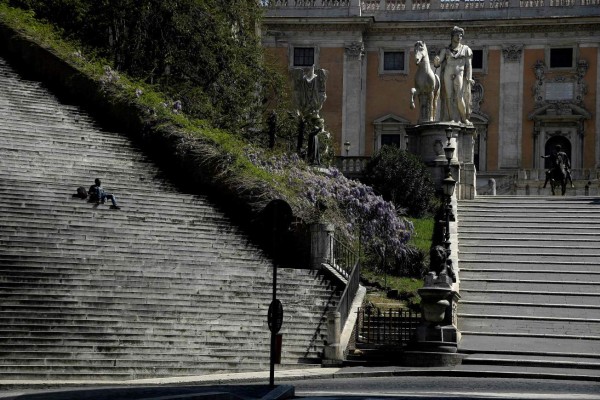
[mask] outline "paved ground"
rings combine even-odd
[[[544,382],[562,385],[584,385],[591,393],[597,387],[596,394],[575,395],[571,393],[568,398],[587,399],[600,399],[600,380],[595,376],[574,378],[572,375],[562,374],[560,370],[550,372],[542,368],[531,368],[526,372],[516,372],[510,367],[493,371],[463,369],[462,367],[450,368],[360,367],[350,368],[320,368],[280,371],[276,373],[276,387],[273,389],[268,386],[269,375],[268,371],[263,372],[180,377],[115,382],[87,381],[0,381],[0,399],[23,400],[176,400],[211,399],[284,399],[294,397],[294,382],[315,382],[313,386],[325,387],[331,381],[340,383],[349,379],[358,380],[369,378],[379,378],[395,380],[408,378],[425,377],[429,379],[462,379],[467,382],[480,378],[492,378],[499,382],[512,382],[522,379],[539,382],[538,385],[546,386]],[[343,396],[331,396],[332,392],[321,392],[313,390],[298,394],[302,396],[337,398],[349,398],[350,394],[347,390]],[[439,391],[430,391],[419,394],[413,393],[417,397],[439,398]],[[368,391],[356,391],[355,398],[366,398]],[[458,389],[452,397],[462,398]],[[545,398],[537,396],[521,398]],[[482,395],[474,398],[487,398]]]

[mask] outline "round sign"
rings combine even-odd
[[[283,307],[281,302],[277,299],[272,301],[269,307],[268,312],[268,322],[269,330],[273,333],[278,333],[281,328],[283,319]]]

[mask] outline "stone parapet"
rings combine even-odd
[[[470,19],[474,20],[536,18],[554,17],[558,15],[566,17],[578,17],[596,15],[600,12],[600,0],[451,0],[447,1],[433,0],[353,0],[341,1],[319,0],[264,0],[262,4],[266,8],[266,17],[374,17],[378,21],[402,21],[435,20]]]

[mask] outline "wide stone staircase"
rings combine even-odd
[[[165,179],[158,168],[124,136],[100,129],[88,115],[76,107],[62,104],[39,83],[24,80],[0,57],[0,381],[14,379],[115,379],[268,370],[270,334],[267,325],[267,311],[272,295],[272,263],[205,197],[181,192]],[[277,294],[284,307],[282,368],[320,362],[326,332],[325,313],[336,306],[339,294],[320,274],[306,270],[279,269]],[[115,194],[122,208],[118,210],[72,197],[78,185],[88,187],[98,176],[107,190]]]
[[[460,281],[459,325],[462,335],[459,351],[469,354],[460,368],[481,371],[510,371],[516,373],[535,370],[540,373],[600,378],[600,198],[588,197],[498,197],[481,197],[473,201],[460,201],[458,207],[458,226]]]

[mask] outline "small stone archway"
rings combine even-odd
[[[533,144],[533,160],[535,169],[542,169],[546,167],[544,161],[540,156],[550,154],[555,144],[560,144],[563,149],[569,156],[573,170],[583,168],[583,155],[584,121],[591,119],[591,114],[583,108],[573,104],[562,104],[553,104],[547,105],[536,110],[530,114],[530,119],[534,121]]]

